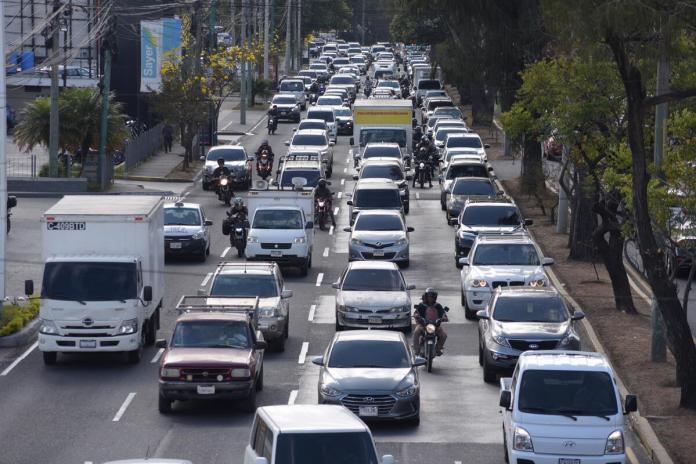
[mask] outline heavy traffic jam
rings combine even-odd
[[[313,42],[308,65],[295,75],[283,76],[268,103],[267,117],[237,144],[212,146],[205,154],[203,171],[188,195],[174,198],[149,195],[65,196],[42,213],[43,282],[25,281],[26,295],[41,294],[38,348],[49,373],[80,369],[94,355],[114,354],[99,362],[154,365],[157,369],[121,371],[123,381],[136,374],[148,386],[119,419],[136,414],[165,428],[225,427],[224,417],[239,419],[224,462],[251,464],[470,462],[508,462],[516,464],[615,464],[628,462],[625,418],[638,407],[635,395],[620,395],[611,365],[602,354],[584,351],[577,324],[585,315],[567,303],[546,271],[555,261],[545,256],[529,232],[534,227],[503,188],[488,157],[489,140],[474,130],[446,88],[445,77],[431,60],[428,47],[388,43],[369,45],[329,37]],[[439,443],[442,429],[476,428],[478,424],[496,432],[478,441],[492,446],[469,456],[453,447],[431,456],[391,444],[410,441]],[[222,456],[197,461],[188,444],[153,456],[214,463]],[[172,274],[187,274],[200,267],[205,278],[201,285],[170,284]],[[457,410],[461,395],[473,398],[455,419],[446,419],[447,406]],[[312,338],[312,320],[327,329]],[[110,388],[91,379],[92,389]]]

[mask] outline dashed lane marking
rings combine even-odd
[[[160,348],[152,359],[151,362],[152,363],[157,363],[162,355],[164,351],[164,348]]]
[[[344,185],[345,183],[345,178],[342,178],[340,182],[341,185]]]
[[[330,225],[329,234],[329,235],[333,235],[335,228],[333,225],[331,227]]]
[[[0,376],[6,376],[24,359],[35,349],[38,347],[38,341],[33,344],[4,370],[0,374]]]
[[[133,400],[136,394],[136,392],[132,392],[127,395],[127,396],[124,402],[114,417],[112,421],[115,422],[119,422],[122,417],[126,411],[126,410],[130,404]]]
[[[319,273],[317,276],[316,285],[317,287],[321,286],[322,281],[324,276],[324,273]]]
[[[334,210],[334,216],[337,216],[339,211],[339,207],[335,207]]]
[[[308,315],[308,321],[311,322],[313,321],[315,315],[316,309],[316,304],[312,304],[310,307],[310,309]]]
[[[220,258],[225,258],[228,252],[230,251],[231,247],[227,246],[223,251],[220,256]]]
[[[343,171],[345,174],[347,172],[347,168],[344,168]]]
[[[207,273],[201,284],[202,287],[206,286],[208,282],[212,276],[212,274],[214,273],[210,272],[208,273]]]
[[[640,462],[631,447],[626,447],[626,454],[631,464],[639,464]]]
[[[328,257],[329,255],[329,247],[326,247],[323,252],[323,257]]]
[[[343,194],[343,192],[338,192],[337,197],[339,199],[341,199]]]
[[[292,390],[290,393],[288,403],[288,405],[294,405],[297,398],[297,396],[299,392],[298,390]]]
[[[308,342],[303,342],[302,344],[300,353],[298,359],[298,364],[304,364],[306,359],[306,357],[308,350]]]
[[[420,193],[418,192],[416,192],[416,199],[419,200],[420,198]]]

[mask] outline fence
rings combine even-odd
[[[18,155],[20,156],[12,155],[7,157],[7,177],[20,177],[37,178],[41,167],[41,160],[38,155],[33,154],[29,155]]]
[[[162,147],[162,133],[163,123],[160,123],[139,135],[134,139],[127,142],[124,148],[125,166],[125,174],[127,175],[129,169],[134,168],[139,163]]]

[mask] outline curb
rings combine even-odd
[[[174,183],[187,183],[193,181],[190,179],[174,179],[162,177],[152,176],[128,176],[126,177],[117,178],[114,180],[142,181],[140,182],[151,182]]]
[[[6,336],[0,337],[0,347],[5,348],[22,346],[28,343],[37,333],[40,327],[40,319],[36,318],[18,332]]]
[[[130,191],[126,192],[65,192],[61,193],[57,192],[19,192],[15,193],[11,192],[9,193],[20,198],[61,198],[65,196],[82,195],[101,195],[105,196],[118,195],[145,195],[168,196],[174,196],[174,192],[170,191]]]

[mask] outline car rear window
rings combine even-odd
[[[330,82],[331,85],[354,85],[354,81],[352,77],[344,76],[333,76]]]
[[[405,287],[399,271],[387,269],[352,269],[346,274],[342,288],[343,291],[405,291]]]
[[[299,124],[298,130],[311,129],[315,129],[326,130],[327,128],[325,123],[324,122],[312,121],[306,122],[308,121],[304,121]]]
[[[305,170],[294,169],[290,170],[284,170],[281,177],[281,186],[286,187],[294,185],[292,179],[297,177],[306,179],[307,183],[306,186],[310,187],[314,187],[317,185],[321,175],[320,171],[318,169],[312,170],[309,169]]]
[[[401,159],[401,152],[398,147],[378,146],[369,146],[364,149],[363,158],[382,157],[392,157],[397,159]]]
[[[495,195],[495,190],[489,180],[466,180],[456,182],[452,189],[452,195]]]
[[[398,208],[402,207],[399,191],[398,189],[360,189],[356,191],[354,201],[356,206],[362,208]]]
[[[438,100],[436,101],[432,101],[428,103],[428,110],[431,111],[439,107],[449,107],[453,106],[453,102],[450,100]]]
[[[513,206],[472,206],[465,209],[462,216],[462,224],[470,226],[516,226],[520,224],[521,220],[517,208]]]
[[[439,80],[421,79],[423,80],[418,81],[418,90],[424,90],[441,89],[441,84]]]
[[[344,341],[338,341],[333,344],[328,362],[328,368],[383,368],[387,369],[402,368],[409,368],[410,364],[408,352],[403,343],[398,341],[374,340],[348,340]]]
[[[293,81],[283,81],[285,82],[281,82],[279,90],[281,91],[298,92],[304,92],[304,84],[303,82]]]
[[[455,147],[478,148],[483,148],[482,144],[480,139],[476,137],[454,137],[447,140],[447,147]]]
[[[292,141],[292,145],[299,146],[322,146],[327,145],[326,137],[322,135],[298,134],[293,137]]]
[[[307,118],[316,119],[321,119],[325,121],[326,122],[334,122],[334,115],[333,111],[312,111],[308,112]]]
[[[459,177],[488,177],[488,171],[485,165],[481,164],[456,164],[449,167],[447,174],[446,179],[453,179]]]

